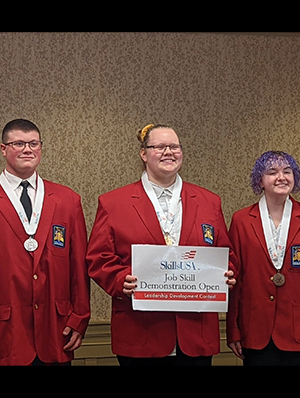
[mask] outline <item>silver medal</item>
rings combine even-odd
[[[31,252],[35,251],[38,247],[38,243],[33,237],[29,237],[24,243],[24,246],[27,251]]]

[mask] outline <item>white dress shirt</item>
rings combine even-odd
[[[153,183],[153,182],[149,181],[158,199],[160,205],[166,216],[169,208],[173,193],[174,189],[175,183],[168,188],[164,188]],[[171,236],[176,245],[178,245],[180,239],[182,220],[182,203],[180,197],[177,209],[177,217],[175,218],[174,225],[170,233]]]
[[[23,189],[23,187],[19,185],[24,180],[10,173],[6,170],[5,169],[4,174],[7,180],[12,187],[18,198],[19,199],[20,199]],[[34,172],[34,174],[27,179],[25,180],[29,182],[29,184],[27,190],[29,196],[31,200],[33,206],[35,202],[36,188],[37,188],[36,184],[37,184],[36,172]]]

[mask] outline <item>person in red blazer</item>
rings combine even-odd
[[[112,348],[121,365],[170,365],[176,360],[177,365],[210,365],[212,355],[219,353],[219,322],[217,313],[133,311],[131,297],[136,286],[136,278],[131,271],[131,245],[136,244],[212,246],[231,247],[221,207],[221,200],[216,194],[192,184],[183,181],[181,191],[175,205],[177,216],[174,222],[175,227],[169,231],[164,229],[162,220],[158,218],[154,205],[144,187],[143,178],[147,178],[151,193],[156,195],[163,209],[165,202],[165,213],[168,217],[167,209],[173,206],[172,198],[176,195],[176,186],[178,182],[178,172],[182,164],[182,151],[178,136],[170,126],[160,125],[148,125],[139,131],[138,136],[141,146],[140,154],[146,168],[141,180],[99,196],[98,209],[89,241],[87,255],[89,276],[112,297],[112,311],[111,326]],[[229,270],[224,274],[231,286],[235,283],[234,274],[234,253],[230,250]],[[211,241],[206,237],[203,225],[210,226],[212,231]],[[170,355],[176,346],[176,357]]]
[[[235,288],[232,292],[229,303],[229,311],[227,315],[227,341],[229,346],[238,357],[244,360],[244,365],[300,365],[300,301],[299,297],[300,275],[300,203],[292,198],[290,194],[300,191],[300,172],[298,164],[293,157],[283,151],[269,151],[262,154],[256,161],[251,174],[251,183],[254,193],[263,195],[259,202],[234,213],[229,230],[230,238],[239,261],[238,280]]]
[[[24,365],[69,364],[74,356],[74,350],[79,347],[86,330],[90,315],[89,292],[89,281],[85,259],[87,242],[87,236],[80,196],[69,188],[40,178],[35,171],[40,161],[42,144],[39,130],[35,124],[26,119],[17,119],[7,123],[3,130],[1,149],[6,161],[6,167],[0,177],[0,218],[1,234],[0,257],[0,365]],[[29,221],[23,213],[23,207],[19,208],[22,188],[18,184],[25,179],[30,183],[28,194],[32,203],[32,213],[31,220],[38,223],[36,231],[28,233]],[[44,194],[43,201],[41,190],[44,185]]]

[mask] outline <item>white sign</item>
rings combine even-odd
[[[137,286],[132,297],[134,310],[151,311],[175,311],[198,312],[227,312],[228,304],[228,286],[224,274],[228,269],[228,261],[229,249],[221,247],[146,245],[132,245],[132,275],[137,277]]]

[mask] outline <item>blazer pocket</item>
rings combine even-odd
[[[11,306],[4,305],[0,305],[0,358],[5,358],[9,356],[11,349],[12,345],[11,326]]]
[[[66,326],[67,321],[73,310],[73,307],[69,300],[57,299],[56,298],[55,303],[56,309],[58,314],[56,322],[57,322],[56,329],[57,337],[57,341],[59,345],[63,346],[68,343],[70,339],[70,335],[64,336],[62,332]]]
[[[293,304],[292,308],[293,310],[293,325],[294,337],[297,342],[300,343],[300,303],[296,303],[298,304]]]
[[[59,315],[64,316],[68,316],[72,313],[73,309],[72,305],[69,300],[65,300],[57,299],[55,301],[56,308]]]

